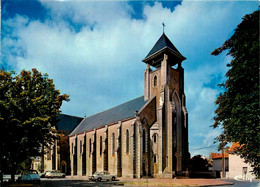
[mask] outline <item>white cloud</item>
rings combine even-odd
[[[213,130],[208,126],[212,125],[215,107],[214,102],[219,92],[217,88],[211,85],[212,79],[223,77],[226,70],[225,64],[228,59],[223,55],[216,57],[210,55],[211,51],[223,44],[225,40],[232,35],[233,31],[243,15],[257,9],[258,3],[232,2],[198,2],[184,1],[172,12],[168,9],[162,7],[161,3],[155,3],[154,6],[145,5],[143,12],[144,19],[132,19],[130,14],[134,11],[126,2],[63,2],[41,1],[42,5],[47,8],[51,19],[44,22],[36,20],[30,20],[21,16],[5,21],[3,25],[15,28],[12,33],[19,39],[7,36],[2,39],[2,50],[11,64],[18,71],[35,67],[42,72],[47,72],[54,81],[57,87],[63,93],[71,94],[71,101],[63,105],[62,109],[64,113],[81,116],[90,115],[121,103],[143,94],[143,72],[146,66],[141,61],[153,46],[162,33],[161,23],[166,22],[166,34],[183,55],[188,59],[182,63],[185,70],[185,87],[189,117],[189,133],[192,147],[207,146],[218,132]],[[75,31],[76,26],[81,28]],[[73,27],[70,22],[74,23]]]

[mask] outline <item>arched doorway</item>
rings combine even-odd
[[[143,177],[146,177],[147,175],[146,170],[146,166],[144,162],[143,163],[143,167],[142,165],[143,173]]]
[[[146,156],[143,156],[142,165],[142,173],[143,177],[148,177],[149,176],[148,169],[148,161]]]
[[[66,161],[63,160],[61,163],[62,174],[63,173],[67,173],[67,165]]]

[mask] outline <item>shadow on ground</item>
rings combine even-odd
[[[119,181],[104,181],[100,182],[85,180],[59,180],[55,179],[57,180],[43,180],[39,183],[41,184],[34,184],[16,183],[5,183],[2,185],[0,185],[0,186],[7,187],[25,186],[42,187],[50,187],[67,186],[89,186],[93,187],[106,186],[121,186],[125,185],[121,182]]]

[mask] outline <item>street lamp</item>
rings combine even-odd
[[[246,180],[247,168],[248,167],[243,167],[244,180],[245,178]]]

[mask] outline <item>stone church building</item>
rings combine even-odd
[[[185,105],[184,82],[184,70],[181,65],[182,61],[186,59],[176,48],[164,33],[159,39],[143,61],[147,66],[144,72],[144,96],[142,96],[105,111],[83,119],[80,123],[69,136],[70,152],[71,175],[89,176],[96,171],[101,171],[106,170],[118,176],[134,178],[150,177],[161,178],[172,178],[178,175],[188,175],[188,160],[190,156],[188,149],[188,114]]]

